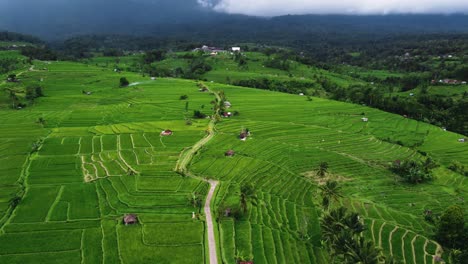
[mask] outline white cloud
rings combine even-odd
[[[214,5],[212,1],[208,0],[197,0],[197,3],[201,6],[206,8],[209,7],[213,7],[213,5]]]
[[[467,13],[468,9],[468,0],[197,0],[199,4],[205,7],[210,7],[217,11],[231,13],[262,16],[270,16],[290,14],[382,14],[405,13],[441,13],[445,14],[452,13]]]

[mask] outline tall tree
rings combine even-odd
[[[333,181],[328,181],[323,185],[318,188],[321,190],[322,202],[322,204],[325,209],[328,209],[330,206],[332,201],[338,201],[342,196],[341,192],[341,188],[338,183],[339,182]]]
[[[367,240],[363,237],[358,237],[351,243],[346,246],[347,250],[345,254],[345,258],[347,263],[352,264],[358,263],[363,264],[376,264],[380,263],[383,258],[381,249],[377,248],[374,242],[370,240]]]
[[[121,77],[120,80],[120,87],[126,87],[130,84],[126,77]]]
[[[438,227],[436,234],[437,241],[443,245],[450,248],[460,248],[464,246],[465,235],[465,221],[464,217],[463,210],[460,206],[454,205],[448,208],[442,215],[439,222]]]
[[[318,167],[316,172],[318,176],[323,177],[328,173],[329,164],[326,162],[321,162]]]

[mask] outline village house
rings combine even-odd
[[[360,119],[364,122],[368,122],[370,120],[368,118],[364,117]]]
[[[224,104],[224,105],[226,108],[230,108],[232,105],[229,101],[225,101]]]
[[[466,139],[465,138],[462,138],[458,139],[458,142],[463,143],[467,142],[466,141]]]
[[[137,224],[138,223],[138,219],[136,215],[132,214],[127,214],[129,215],[125,215],[123,219],[123,223],[126,225],[128,225]]]
[[[221,48],[214,47],[210,47],[206,45],[204,45],[200,48],[197,48],[193,50],[193,52],[197,52],[201,51],[203,52],[217,55],[219,53],[227,52]]]
[[[241,52],[241,48],[239,47],[232,47],[231,51],[232,49],[232,52]]]
[[[458,80],[454,79],[442,79],[438,81],[440,82],[438,83],[445,84],[454,85],[461,84],[462,82]]]

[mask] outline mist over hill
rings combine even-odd
[[[362,16],[346,15],[289,15],[270,18],[228,14],[217,12],[195,0],[117,0],[113,1],[103,0],[92,0],[72,1],[50,0],[37,1],[29,0],[6,1],[0,2],[0,30],[5,30],[35,35],[48,40],[66,39],[73,36],[87,34],[119,34],[148,35],[164,37],[177,37],[213,40],[220,38],[236,39],[240,41],[249,41],[259,39],[279,39],[283,38],[300,39],[305,35],[311,35],[325,37],[336,34],[366,34],[379,36],[391,33],[446,33],[468,32],[468,15],[369,15]]]

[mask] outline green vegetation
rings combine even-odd
[[[18,52],[4,51],[25,60],[8,71],[2,81],[0,145],[0,263],[58,262],[64,263],[207,263],[208,257],[205,215],[202,209],[209,186],[203,178],[219,180],[211,208],[214,213],[219,257],[224,263],[253,260],[257,263],[376,263],[380,261],[410,263],[431,263],[435,258],[464,259],[465,220],[468,215],[466,175],[468,145],[459,141],[463,136],[423,122],[371,108],[392,101],[391,107],[400,107],[406,92],[385,90],[391,85],[424,90],[430,95],[437,85],[426,87],[410,82],[408,75],[383,69],[350,76],[335,69],[320,68],[286,51],[268,50],[231,54],[206,55],[201,53],[155,51],[127,56],[118,50],[102,50],[108,57],[96,57],[76,62],[49,62],[27,59]],[[465,102],[460,91],[447,112],[458,111],[452,122],[460,117]],[[122,224],[125,215],[137,215],[137,224]],[[158,76],[205,79],[209,82],[167,78],[150,78]],[[418,99],[420,105],[433,101],[433,96]],[[372,76],[380,80],[372,87],[366,78]],[[330,97],[350,102],[334,101],[319,97]],[[366,57],[365,51],[352,58]],[[39,54],[48,54],[44,48]],[[232,150],[235,155],[225,155]]]
[[[203,263],[205,258],[205,242],[203,217],[192,219],[192,212],[201,213],[189,203],[186,197],[196,192],[203,199],[208,187],[206,183],[190,178],[182,177],[173,171],[180,152],[203,137],[207,121],[194,121],[191,126],[185,125],[185,104],[178,99],[178,95],[187,94],[192,105],[208,104],[214,98],[211,94],[200,93],[195,83],[185,81],[165,80],[138,85],[128,89],[116,89],[120,74],[77,63],[59,62],[48,64],[48,71],[29,71],[19,76],[21,83],[31,95],[37,96],[36,80],[43,78],[41,85],[45,97],[36,97],[34,105],[25,110],[1,110],[2,126],[0,170],[2,176],[0,180],[0,233],[0,263],[30,263],[40,261],[44,262],[93,263],[105,262],[146,263],[157,260],[163,263]],[[138,215],[139,224],[126,226],[122,224],[123,216],[130,213]],[[159,132],[169,128],[175,132],[171,137],[161,137]],[[142,80],[141,76],[126,74],[131,79]],[[81,94],[84,89],[94,92],[90,96]]]

